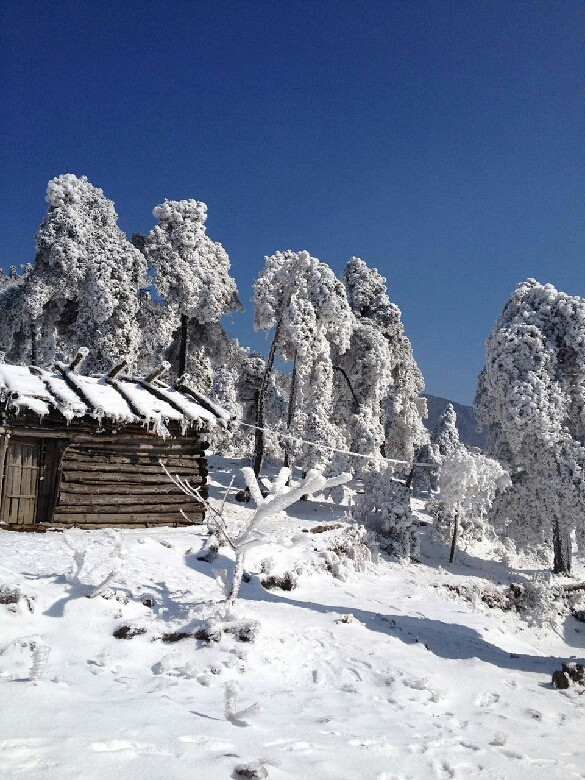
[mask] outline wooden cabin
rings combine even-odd
[[[69,366],[58,364],[51,370],[0,363],[0,468],[1,482],[0,521],[4,527],[21,530],[45,530],[52,527],[77,527],[176,525],[204,522],[203,504],[187,496],[168,479],[160,464],[162,460],[170,472],[186,479],[206,496],[207,466],[205,456],[206,438],[212,428],[229,424],[229,414],[182,383],[170,388],[157,380],[154,373],[145,379],[122,375],[119,367],[103,377],[89,377],[76,372],[75,361]]]

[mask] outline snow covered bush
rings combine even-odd
[[[543,577],[536,575],[532,581],[513,585],[509,587],[513,597],[516,610],[529,625],[555,627],[560,617],[567,612],[566,599],[562,589],[553,585]]]
[[[585,522],[585,352],[585,299],[559,292],[551,285],[541,285],[532,278],[517,286],[486,343],[486,364],[479,378],[476,402],[479,421],[488,425],[488,452],[509,465],[512,485],[494,503],[494,521],[522,548],[543,544],[553,545],[555,572],[569,572],[571,567],[571,532],[575,530],[580,540]]]
[[[375,541],[381,550],[402,560],[417,559],[419,552],[416,530],[416,519],[411,510],[410,501],[410,489],[404,482],[396,477],[390,467],[379,470],[372,468],[363,474],[363,493],[357,495],[352,513],[353,519],[374,534]]]
[[[372,560],[371,540],[369,538],[369,533],[365,527],[352,521],[343,524],[340,528],[332,529],[328,536],[326,549],[320,552],[320,557],[328,571],[336,578],[346,582],[354,572],[365,572]]]
[[[445,511],[437,513],[437,532],[444,538],[453,536],[453,524],[457,522],[458,537],[467,540],[483,540],[488,532],[488,515],[497,492],[504,490],[510,484],[509,475],[496,460],[490,458],[479,452],[470,452],[464,446],[460,446],[444,458],[441,468],[439,482],[441,501]]]
[[[243,576],[246,553],[254,548],[277,540],[278,523],[284,510],[305,496],[310,496],[349,481],[352,476],[346,472],[334,477],[325,478],[317,469],[311,469],[297,485],[290,484],[290,469],[284,467],[273,480],[262,479],[262,488],[252,469],[247,467],[241,470],[255,508],[251,513],[243,527],[232,528],[230,522],[223,514],[224,503],[220,511],[214,510],[201,496],[197,488],[193,488],[187,481],[176,475],[171,475],[161,462],[161,466],[167,475],[183,492],[205,502],[208,510],[213,514],[212,527],[219,532],[218,536],[225,540],[235,554],[235,564],[231,583],[225,582],[228,609],[233,607],[238,595]]]

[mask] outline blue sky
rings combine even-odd
[[[399,305],[429,392],[470,404],[484,357],[484,341],[516,283],[531,275],[575,295],[585,295],[584,263],[585,127],[585,4],[581,2],[415,1],[224,0],[115,2],[0,0],[0,105],[0,266],[33,261],[34,235],[46,211],[44,196],[47,180],[63,172],[84,174],[114,201],[125,232],[147,232],[153,225],[152,208],[164,199],[196,198],[209,204],[208,234],[226,247],[247,313],[234,318],[232,329],[243,343],[264,349],[265,341],[251,329],[251,286],[267,255],[279,249],[307,249],[339,272],[352,255],[360,256],[387,276],[390,298]]]

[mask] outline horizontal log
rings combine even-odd
[[[118,464],[109,463],[90,461],[92,460],[76,461],[69,460],[66,455],[62,462],[62,467],[63,471],[77,472],[98,472],[107,473],[111,472],[123,474],[127,473],[158,474],[165,474],[160,464],[152,465],[147,465],[143,463],[130,464],[132,463]],[[198,474],[198,465],[196,461],[186,466],[173,466],[172,469],[181,475]]]
[[[180,491],[175,494],[158,494],[154,493],[133,495],[127,494],[113,496],[107,493],[100,494],[89,491],[85,494],[75,493],[60,490],[58,510],[67,505],[73,506],[86,505],[112,505],[117,506],[130,505],[159,504],[164,506],[190,504],[196,502],[201,506],[201,502],[197,502],[197,499],[190,498]]]
[[[136,523],[126,523],[118,522],[114,523],[102,522],[85,522],[81,524],[62,522],[54,524],[45,524],[42,528],[34,526],[26,530],[44,532],[48,530],[54,531],[65,530],[71,528],[78,528],[84,531],[97,530],[105,528],[128,529],[132,529],[164,527],[168,528],[187,527],[193,525],[202,525],[204,521],[190,522],[176,518],[178,519],[162,522],[152,521]],[[25,529],[17,529],[10,526],[9,530],[25,530]]]
[[[184,434],[179,425],[168,425],[170,436],[164,438],[160,437],[153,431],[147,433],[142,425],[112,426],[105,432],[97,433],[97,421],[91,421],[85,422],[75,421],[68,425],[60,417],[52,420],[46,417],[43,425],[38,425],[38,418],[33,418],[29,423],[22,421],[22,413],[17,423],[13,425],[9,422],[4,426],[11,434],[20,436],[52,438],[56,437],[63,438],[76,442],[100,443],[126,441],[138,441],[149,445],[153,444],[164,445],[192,441],[201,441],[201,446],[207,447],[206,434],[203,429],[189,428]],[[117,432],[113,433],[114,428]]]
[[[131,514],[139,512],[143,512],[155,514],[158,513],[162,514],[171,512],[175,513],[181,510],[186,512],[193,511],[201,511],[203,506],[201,502],[184,503],[160,503],[156,502],[144,503],[132,503],[125,505],[119,503],[101,504],[95,504],[92,502],[84,502],[75,504],[59,504],[55,511],[61,514],[81,514],[85,513],[114,514]]]
[[[95,485],[88,485],[84,482],[80,482],[62,481],[60,485],[60,493],[70,495],[75,499],[76,496],[90,495],[109,495],[113,496],[136,495],[149,495],[153,496],[164,495],[186,495],[169,480],[162,484],[145,484],[135,483],[127,484],[114,482],[102,483]],[[199,477],[198,480],[189,480],[193,487],[201,487],[203,483]]]
[[[180,449],[186,447],[198,447],[202,448],[206,445],[196,437],[183,437],[175,439],[148,438],[133,436],[94,436],[93,437],[85,436],[77,436],[72,442],[72,446],[86,446],[92,448],[99,449],[103,447],[107,447],[124,449],[128,448],[139,449],[157,449],[163,451],[169,451],[175,449]]]
[[[74,482],[92,485],[100,485],[116,483],[139,484],[156,484],[167,485],[171,482],[161,469],[159,473],[147,474],[141,474],[138,470],[133,473],[129,472],[124,473],[116,472],[85,471],[64,469],[62,479],[65,482]],[[184,476],[191,482],[197,483],[198,475],[191,475],[185,474]]]
[[[77,463],[108,464],[135,465],[138,463],[160,467],[159,460],[162,460],[168,468],[176,466],[179,467],[198,467],[204,460],[201,456],[197,455],[182,454],[182,456],[176,455],[161,455],[161,457],[154,455],[144,455],[140,454],[132,455],[123,455],[113,454],[109,452],[74,452],[67,450],[65,457],[66,462]]]
[[[140,513],[130,514],[113,514],[83,513],[75,515],[62,515],[56,512],[53,517],[52,524],[57,524],[61,523],[69,525],[92,523],[102,527],[116,524],[135,525],[166,525],[174,523],[188,524],[180,513],[174,512],[164,516],[157,514]],[[202,513],[187,513],[190,521],[194,524],[200,524],[204,522],[204,517]]]
[[[104,451],[122,454],[141,452],[151,452],[170,453],[187,451],[192,452],[197,452],[203,449],[202,444],[196,440],[179,440],[175,442],[169,442],[165,443],[161,441],[147,442],[143,442],[132,439],[103,441],[104,440],[95,439],[86,443],[79,441],[71,442],[70,447],[71,451],[81,451],[100,452]]]

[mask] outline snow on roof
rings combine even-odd
[[[152,385],[144,380],[127,377],[91,377],[79,374],[60,364],[52,371],[31,367],[0,364],[0,403],[13,410],[25,409],[44,417],[55,409],[68,421],[88,415],[100,421],[106,419],[121,424],[144,423],[163,433],[169,420],[179,422],[184,431],[196,423],[210,429],[217,424],[224,425],[229,421],[229,413],[201,397],[202,404],[197,403],[197,395],[166,387]]]

